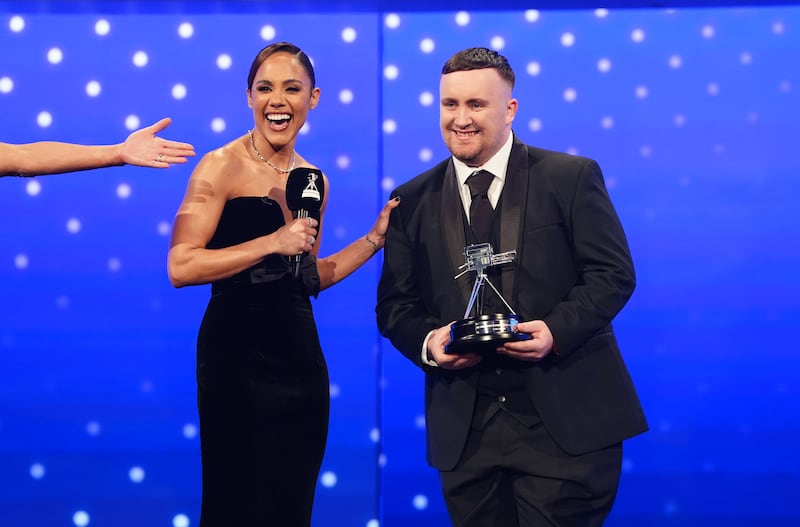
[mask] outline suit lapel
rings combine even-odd
[[[440,212],[443,229],[444,244],[451,272],[452,278],[461,272],[458,268],[464,264],[464,249],[466,245],[466,240],[464,230],[464,217],[463,206],[457,186],[458,182],[453,164],[451,159],[445,170]],[[474,275],[468,273],[455,280],[463,301],[462,305],[466,308],[473,287]]]
[[[495,249],[495,253],[517,250],[514,263],[502,266],[502,280],[501,290],[504,298],[515,308],[516,300],[516,270],[521,264],[520,260],[522,253],[522,214],[525,209],[529,184],[527,147],[515,138],[510,155],[505,181],[500,202],[500,247]]]

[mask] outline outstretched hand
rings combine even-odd
[[[187,157],[195,156],[194,147],[190,144],[168,140],[155,136],[171,124],[171,118],[164,118],[150,126],[142,128],[130,134],[121,147],[120,152],[121,161],[126,164],[158,168],[167,168],[172,164],[187,163]]]

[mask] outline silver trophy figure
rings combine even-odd
[[[451,327],[451,342],[446,347],[446,352],[450,354],[477,353],[491,353],[504,342],[526,340],[531,338],[529,334],[517,332],[514,327],[519,323],[518,316],[485,274],[486,268],[506,263],[512,262],[516,255],[516,250],[494,254],[490,243],[468,245],[464,250],[465,263],[458,268],[464,270],[455,276],[455,280],[467,272],[476,271],[476,277],[463,320],[455,322]],[[508,313],[482,314],[483,306],[479,299],[482,297],[484,284],[489,285],[508,310]],[[474,307],[475,315],[470,317]]]

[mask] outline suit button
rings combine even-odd
[[[497,375],[501,375],[502,373],[502,369],[498,368],[495,371],[495,372]]]
[[[498,398],[498,401],[501,403],[505,403],[506,401],[506,396],[502,395],[501,394]]]

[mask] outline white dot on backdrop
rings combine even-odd
[[[114,272],[118,272],[121,268],[121,261],[119,258],[113,257],[108,260],[108,267],[109,271]]]
[[[605,18],[609,15],[609,10],[604,8],[597,8],[599,9],[595,9],[594,13],[597,18]]]
[[[12,16],[9,22],[9,29],[13,32],[18,32],[22,31],[25,27],[25,22],[23,18],[19,16]]]
[[[159,222],[156,229],[158,234],[164,236],[169,234],[170,230],[170,223],[166,221],[162,221],[160,222]]]
[[[434,96],[431,92],[427,91],[421,93],[419,97],[419,101],[422,106],[429,106],[433,104],[434,100]]]
[[[652,150],[650,146],[645,145],[641,147],[640,148],[640,153],[641,157],[648,157],[652,154]]]
[[[613,118],[609,116],[606,116],[601,119],[601,127],[604,129],[609,129],[613,128],[614,124],[614,122]]]
[[[636,43],[640,43],[644,41],[645,39],[645,31],[639,28],[635,28],[631,33],[631,40]]]
[[[413,497],[413,507],[417,510],[423,510],[427,508],[428,504],[428,500],[426,496],[419,494]]]
[[[536,118],[533,118],[529,121],[528,126],[529,130],[536,132],[540,131],[542,128],[542,123],[540,119]]]
[[[70,304],[70,299],[66,296],[62,295],[56,298],[56,306],[60,309],[64,309],[68,308]]]
[[[189,527],[190,523],[189,519],[186,515],[182,514],[177,514],[173,519],[173,527]]]
[[[566,88],[563,93],[563,97],[566,102],[574,102],[577,98],[577,91],[573,88]]]
[[[416,428],[422,430],[424,430],[426,426],[426,420],[424,415],[419,415],[415,418],[414,423]]]
[[[68,232],[74,234],[79,232],[81,228],[81,222],[76,218],[72,218],[67,221],[66,227]]]
[[[785,30],[785,26],[784,26],[783,22],[778,21],[778,22],[773,23],[772,28],[773,33],[777,35],[783,34]]]
[[[15,256],[14,261],[15,268],[19,269],[23,269],[27,268],[29,264],[29,260],[27,255],[23,254],[19,254]]]
[[[434,51],[435,47],[435,43],[433,39],[429,38],[423,38],[420,43],[420,50],[424,53],[430,53]]]
[[[579,151],[577,147],[572,146],[565,148],[565,151],[569,154],[574,156],[579,155]]]
[[[351,164],[351,160],[349,156],[344,154],[337,156],[335,163],[338,169],[348,169]]]
[[[388,119],[383,122],[383,124],[382,128],[384,133],[390,134],[394,133],[397,129],[397,124],[394,120],[390,119]]]
[[[681,114],[677,114],[673,119],[673,123],[676,127],[680,127],[684,126],[686,122],[686,118],[685,115]]]
[[[131,130],[137,130],[140,126],[141,122],[138,116],[134,115],[128,115],[125,119],[125,125],[126,129]]]
[[[0,93],[10,93],[13,89],[14,84],[11,78],[7,77],[2,77],[0,80]]]
[[[790,81],[786,80],[780,82],[778,87],[779,91],[783,93],[787,93],[791,91],[792,87],[792,85]]]
[[[354,98],[354,96],[353,92],[349,89],[343,89],[339,94],[339,98],[340,102],[344,104],[348,104],[352,102]]]
[[[54,64],[58,64],[62,62],[63,58],[63,53],[61,49],[57,48],[51,48],[47,53],[47,59],[49,63]]]
[[[147,65],[149,60],[148,54],[143,51],[138,51],[134,53],[132,61],[135,66],[139,67],[143,67]]]
[[[228,70],[232,65],[232,56],[223,53],[218,56],[216,62],[217,67],[222,70]]]
[[[370,432],[369,437],[372,442],[375,443],[379,442],[380,438],[380,429],[376,428],[373,428]]]
[[[218,133],[225,131],[226,127],[226,121],[222,117],[217,117],[212,119],[211,124],[211,131]]]
[[[526,66],[526,72],[531,76],[538,76],[541,72],[541,64],[535,61],[531,61]]]
[[[35,180],[29,181],[26,185],[26,193],[30,196],[36,196],[40,194],[41,190],[41,182]]]
[[[668,61],[669,67],[673,69],[677,69],[681,67],[682,65],[682,60],[681,56],[677,55],[673,55],[669,57]]]
[[[330,488],[334,487],[337,483],[337,477],[335,473],[330,471],[322,473],[320,480],[321,484],[325,487]]]
[[[397,78],[399,74],[399,70],[398,70],[397,66],[389,64],[384,69],[384,77],[389,80],[393,80]]]
[[[188,439],[192,439],[196,437],[198,431],[197,427],[193,424],[185,424],[182,428],[182,434],[184,438]]]
[[[562,35],[560,39],[561,45],[565,47],[570,47],[574,45],[576,40],[575,35],[571,33],[567,32],[563,34]]]
[[[714,27],[709,25],[704,25],[701,30],[701,34],[704,38],[709,39],[713,37],[715,33],[715,31]]]
[[[108,35],[110,31],[110,23],[105,19],[99,19],[95,24],[94,29],[96,34],[102,36]]]
[[[710,83],[707,87],[707,93],[712,96],[715,96],[719,94],[720,88],[718,84],[716,83]]]
[[[365,527],[380,527],[380,524],[378,520],[376,519],[372,519],[368,521]]]
[[[86,93],[91,97],[95,97],[99,95],[101,91],[101,86],[99,82],[95,81],[89,81],[86,86]]]
[[[538,10],[534,10],[530,9],[532,10],[526,10],[524,14],[526,21],[531,22],[535,22],[539,20],[540,16],[540,12]]]
[[[597,62],[597,67],[599,71],[605,73],[611,70],[611,66],[612,66],[610,59],[606,58],[602,58]]]
[[[433,153],[431,149],[427,148],[422,148],[419,152],[418,158],[419,156],[420,161],[424,162],[428,162],[432,159],[433,155]]]
[[[84,527],[88,526],[90,522],[90,518],[88,514],[84,511],[76,511],[73,516],[73,523],[78,527]]]
[[[135,483],[139,483],[143,481],[145,477],[145,472],[143,468],[136,466],[129,469],[129,477],[131,481]]]
[[[380,453],[378,457],[378,466],[383,467],[387,466],[388,459],[385,453]]]
[[[749,52],[742,52],[740,56],[740,62],[745,65],[748,65],[752,63],[753,58],[751,53]]]
[[[648,88],[645,86],[640,85],[635,88],[635,97],[639,99],[645,99],[648,95]]]
[[[464,11],[461,11],[455,14],[455,21],[457,25],[462,26],[466,26],[470,21],[470,14]]]
[[[351,27],[343,29],[341,36],[342,40],[347,43],[351,43],[355,41],[357,37],[357,33],[355,29]]]
[[[491,38],[490,43],[490,48],[494,49],[495,50],[501,50],[505,48],[505,39],[500,36],[496,36]]]
[[[30,474],[32,478],[36,479],[40,479],[44,477],[45,473],[45,468],[42,464],[38,463],[34,463],[30,468]]]
[[[130,185],[126,183],[122,183],[117,186],[116,192],[118,197],[122,199],[126,199],[130,197],[132,190]]]
[[[90,421],[87,425],[86,429],[89,436],[97,436],[99,435],[101,431],[101,427],[98,421]]]
[[[385,26],[391,29],[396,29],[400,24],[401,18],[395,13],[389,13],[385,18]]]
[[[53,121],[52,115],[49,112],[43,111],[37,115],[37,124],[41,127],[45,128],[50,126]]]
[[[184,38],[188,38],[192,37],[194,33],[194,29],[193,25],[187,22],[184,22],[179,25],[178,29],[178,33],[180,37]]]
[[[386,192],[391,191],[396,185],[394,178],[387,176],[382,179],[381,184],[382,189]]]
[[[717,145],[714,145],[712,151],[713,151],[715,155],[721,155],[725,153],[725,149],[724,145],[719,144],[715,144]]]
[[[333,398],[337,398],[341,395],[341,390],[339,385],[334,383],[329,384],[329,389],[330,397]]]
[[[309,121],[306,121],[303,125],[299,131],[299,134],[304,136],[309,134],[311,130],[311,125]]]
[[[263,40],[270,40],[274,39],[276,35],[276,31],[274,27],[270,25],[265,25],[267,26],[262,27],[260,31],[260,35]]]
[[[171,93],[174,98],[180,100],[185,98],[187,94],[187,89],[185,85],[181,84],[177,84],[172,87]]]

